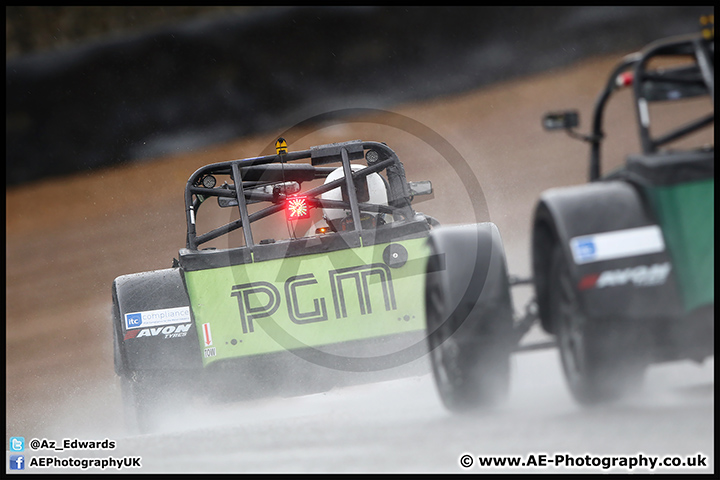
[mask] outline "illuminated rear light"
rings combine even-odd
[[[623,72],[616,77],[616,87],[625,87],[629,86],[633,84],[634,75],[633,72]]]
[[[299,197],[291,197],[286,200],[285,210],[287,219],[290,220],[296,220],[310,218],[310,205],[307,197]]]

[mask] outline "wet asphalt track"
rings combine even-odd
[[[184,239],[180,193],[188,174],[200,165],[237,156],[239,150],[255,154],[274,140],[264,137],[131,168],[108,170],[40,185],[32,192],[8,192],[7,275],[7,436],[44,439],[113,439],[118,445],[113,451],[26,452],[27,458],[49,455],[79,458],[139,456],[146,472],[464,472],[460,456],[549,454],[635,456],[708,455],[708,472],[714,471],[714,361],[699,366],[684,362],[653,367],[640,394],[620,404],[582,411],[571,400],[563,382],[559,361],[553,349],[515,356],[511,397],[501,409],[470,417],[453,417],[442,408],[429,375],[347,388],[309,396],[204,407],[189,415],[178,416],[165,433],[131,437],[123,427],[119,386],[113,372],[109,322],[110,284],[117,274],[167,267]],[[528,273],[528,224],[536,197],[547,187],[583,183],[586,172],[586,147],[559,134],[542,133],[539,119],[545,110],[578,106],[587,119],[600,83],[616,58],[584,62],[570,69],[541,75],[455,97],[399,107],[394,110],[435,130],[460,152],[481,184],[491,219],[497,223],[507,246],[510,271],[519,274]],[[458,187],[457,179],[440,157],[424,154],[428,146],[376,119],[371,122],[330,127],[296,140],[307,145],[358,138],[386,141],[400,154],[411,180],[433,179],[435,198],[417,208],[449,223],[474,221],[472,203]],[[632,117],[613,109],[608,112],[609,132],[618,143],[607,145],[608,162],[618,162],[626,145],[633,145]],[[139,202],[148,186],[153,190],[152,209]],[[555,472],[554,466],[528,471]],[[56,208],[58,198],[64,199],[63,209]]]

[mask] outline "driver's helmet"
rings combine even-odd
[[[385,181],[378,173],[372,173],[355,181],[358,203],[363,203],[387,205],[388,201],[387,189]],[[341,231],[354,230],[352,216],[349,209],[323,208],[323,217],[332,231]],[[385,214],[372,212],[361,212],[360,214],[363,229],[374,228],[385,224],[387,220]],[[342,186],[321,194],[321,199],[348,202],[346,185]],[[343,167],[339,167],[332,171],[325,180],[325,184],[338,179],[344,177]],[[351,164],[353,172],[367,167],[357,164]]]

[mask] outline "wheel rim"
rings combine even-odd
[[[583,354],[585,345],[579,322],[574,320],[578,318],[579,310],[577,307],[577,302],[568,277],[562,275],[560,279],[561,285],[560,284],[561,293],[560,314],[563,334],[561,338],[564,360],[569,375],[572,376],[574,381],[577,381],[586,368]]]
[[[435,376],[436,383],[443,397],[447,389],[450,378],[447,369],[447,363],[450,357],[446,351],[448,347],[448,338],[445,338],[446,321],[443,319],[444,301],[443,294],[439,282],[435,281],[430,283],[427,293],[426,303],[427,319],[429,329],[428,334],[428,340],[432,366]]]
[[[450,411],[463,412],[493,405],[503,398],[509,388],[509,347],[505,359],[500,356],[504,353],[505,332],[497,324],[502,313],[507,313],[507,320],[512,321],[512,311],[506,312],[493,302],[488,310],[481,313],[474,312],[465,305],[456,306],[448,296],[449,283],[438,271],[434,265],[428,264],[428,270],[426,292],[427,332],[431,363],[437,389],[443,403]],[[465,331],[460,330],[460,338],[456,332],[470,315],[475,315],[471,321],[493,322],[483,327],[469,325]],[[511,322],[508,329],[512,329]]]
[[[561,360],[567,384],[576,400],[583,404],[595,404],[616,399],[623,395],[627,390],[640,382],[644,369],[644,363],[637,350],[638,346],[631,340],[627,327],[617,339],[613,335],[618,333],[617,326],[607,322],[599,325],[584,313],[579,295],[573,284],[568,264],[562,256],[562,252],[557,248],[554,253],[553,265],[551,269],[551,284],[555,286],[551,294],[551,313],[557,329],[557,335]]]
[[[582,328],[582,322],[578,299],[572,284],[568,270],[562,258],[559,248],[556,252],[554,277],[556,289],[555,297],[556,318],[558,322],[558,337],[560,354],[564,371],[571,389],[575,389],[587,373],[587,366],[585,356],[586,345]]]

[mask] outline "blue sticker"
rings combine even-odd
[[[142,325],[142,314],[140,313],[130,313],[132,314],[125,314],[126,320],[127,329],[136,328]]]
[[[576,250],[575,255],[578,260],[586,260],[592,258],[596,255],[596,248],[595,243],[592,237],[584,239],[578,240],[575,244],[575,248]]]

